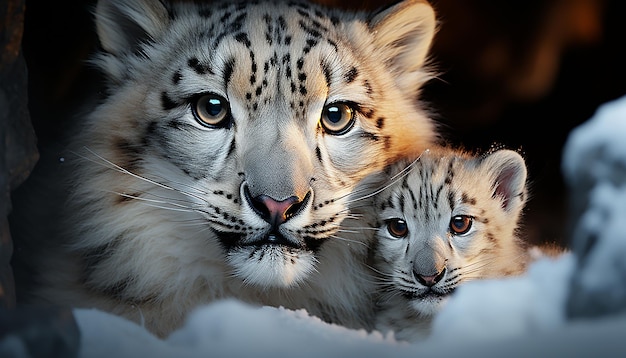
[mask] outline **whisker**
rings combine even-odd
[[[367,248],[369,248],[369,245],[366,243],[361,241],[350,239],[349,239],[335,235],[331,235],[330,237],[336,239],[347,242],[362,245]]]
[[[364,195],[361,197],[357,197],[353,199],[347,200],[347,204],[366,199],[376,195],[380,193],[396,183],[410,173],[410,172],[425,152],[426,153],[430,151],[427,149],[420,154],[417,158],[410,163],[398,173],[393,176],[389,179],[387,184],[368,194]]]
[[[132,172],[118,165],[96,153],[85,145],[84,149],[106,164],[108,168],[112,169],[124,174],[131,176],[135,178],[162,188],[168,190],[184,194],[191,197],[195,198],[203,202],[207,202],[204,198],[195,194],[180,190],[159,182]],[[90,158],[81,155],[77,153],[74,153],[81,157],[94,163],[102,165],[102,164]]]

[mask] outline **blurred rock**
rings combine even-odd
[[[0,142],[0,307],[15,307],[14,283],[10,263],[13,247],[6,217],[11,210],[10,192],[26,179],[38,159],[35,134],[31,125],[27,105],[28,101],[27,84],[27,70],[21,51],[21,43],[23,30],[24,10],[24,0],[8,0],[0,2]]]
[[[78,356],[80,335],[78,326],[74,318],[72,310],[68,308],[48,307],[21,307],[17,309],[8,310],[0,308],[0,356],[5,357],[56,358],[69,358]]]
[[[569,137],[565,148],[563,160],[563,171],[570,194],[570,226],[571,248],[577,258],[577,268],[572,276],[569,297],[567,305],[567,314],[569,318],[578,318],[604,316],[626,311],[626,231],[623,226],[626,210],[626,97],[602,105],[591,119],[574,130]]]

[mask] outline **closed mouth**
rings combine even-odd
[[[274,231],[270,232],[263,236],[262,236],[255,240],[247,241],[244,240],[245,234],[241,233],[236,233],[222,232],[214,230],[214,232],[223,246],[228,251],[236,247],[242,248],[243,247],[254,247],[281,246],[296,249],[304,249],[303,245],[288,239],[280,233]]]
[[[436,291],[431,288],[427,288],[424,292],[419,293],[415,292],[404,292],[403,294],[407,299],[412,300],[420,300],[445,297],[451,294],[455,290],[448,290],[443,292],[439,291]]]

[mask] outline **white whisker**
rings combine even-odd
[[[363,195],[364,196],[354,198],[346,201],[347,204],[366,199],[376,195],[382,192],[402,179],[407,175],[408,175],[413,168],[425,152],[429,152],[429,149],[427,149],[414,160],[399,172],[390,178],[387,184],[370,193]]]
[[[170,186],[153,180],[143,176],[139,175],[128,170],[116,164],[96,153],[92,150],[86,146],[83,148],[89,152],[97,158],[108,165],[109,168],[143,181],[164,189],[184,194],[197,199],[203,202],[206,202],[206,199],[200,196],[178,189],[174,188]],[[90,158],[81,155],[77,153],[75,154],[85,159],[97,164],[98,162]],[[103,163],[99,163],[101,165]]]

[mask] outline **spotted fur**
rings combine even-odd
[[[60,170],[69,176],[68,197],[56,227],[46,229],[46,239],[51,245],[37,260],[39,286],[31,297],[74,306],[101,308],[144,323],[147,328],[162,336],[175,329],[194,306],[230,296],[253,303],[306,309],[328,321],[358,328],[371,326],[363,263],[367,244],[346,242],[334,236],[349,213],[348,199],[360,179],[403,157],[415,155],[436,140],[436,128],[417,100],[420,87],[431,77],[426,58],[436,25],[433,10],[425,1],[406,0],[377,13],[343,12],[300,1],[231,1],[166,3],[150,0],[100,0],[95,10],[95,22],[102,49],[91,62],[106,75],[106,98],[87,115]],[[52,246],[58,236],[64,244]]]
[[[396,338],[404,340],[415,340],[426,336],[432,319],[456,288],[470,280],[500,277],[522,273],[528,259],[523,241],[518,237],[519,223],[527,196],[526,181],[527,173],[524,160],[517,152],[504,149],[480,156],[450,149],[426,151],[415,163],[396,163],[389,173],[397,176],[394,182],[375,198],[373,206],[376,238],[372,250],[373,266],[377,273],[381,284],[377,328],[383,332],[394,331]]]

